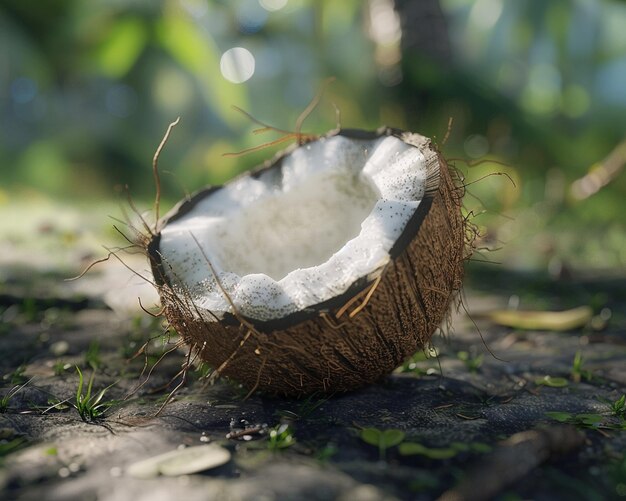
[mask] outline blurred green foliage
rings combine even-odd
[[[343,126],[370,129],[384,124],[419,131],[443,143],[450,117],[454,121],[443,151],[446,157],[488,161],[470,169],[460,160],[450,161],[465,172],[468,184],[495,172],[507,173],[469,184],[466,208],[485,235],[483,244],[493,247],[513,241],[537,249],[534,259],[519,265],[551,266],[558,271],[565,261],[608,266],[626,266],[626,177],[619,169],[605,186],[579,182],[626,138],[626,3],[615,0],[527,0],[511,2],[500,0],[357,0],[116,0],[70,1],[3,0],[0,6],[0,158],[0,205],[32,192],[63,199],[109,199],[127,183],[136,198],[152,197],[151,158],[168,124],[178,116],[183,117],[161,157],[165,197],[171,201],[208,183],[219,183],[269,157],[268,149],[236,158],[221,156],[278,138],[272,131],[262,136],[251,134],[256,125],[232,109],[233,104],[282,129],[293,129],[298,116],[328,75],[337,78],[304,126],[306,131],[322,133],[336,126],[335,103]],[[226,50],[243,46],[255,57],[251,79],[239,84],[227,80],[221,64]],[[590,229],[581,241],[580,227]]]

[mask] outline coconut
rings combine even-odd
[[[303,144],[294,145],[258,169],[221,186],[207,188],[182,201],[158,222],[157,229],[146,247],[167,318],[191,349],[219,373],[250,388],[287,397],[348,391],[376,381],[393,370],[417,350],[425,346],[442,322],[461,286],[466,249],[465,226],[461,210],[462,193],[455,178],[431,140],[418,134],[383,127],[377,131],[337,130]]]

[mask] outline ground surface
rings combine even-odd
[[[426,358],[421,354],[379,384],[345,395],[296,401],[271,399],[256,394],[244,401],[245,391],[226,381],[207,383],[203,367],[189,375],[189,381],[158,416],[154,417],[177,380],[184,351],[175,351],[165,357],[144,386],[122,401],[140,383],[145,356],[129,359],[148,338],[151,365],[170,347],[158,321],[124,306],[134,295],[111,293],[111,284],[120,284],[120,271],[96,272],[77,286],[63,282],[70,267],[42,252],[26,257],[18,241],[10,245],[5,242],[0,267],[0,374],[2,378],[0,426],[0,499],[104,499],[109,500],[172,499],[350,499],[435,499],[461,483],[465,499],[487,497],[486,485],[494,481],[498,499],[611,499],[626,495],[626,415],[619,407],[619,399],[626,391],[626,288],[624,276],[581,276],[556,281],[542,275],[517,274],[498,267],[471,267],[465,295],[485,342],[464,313],[454,316],[454,333],[433,340],[439,358]],[[592,325],[562,333],[501,327],[479,316],[481,312],[518,303],[523,307],[546,310],[588,305],[597,313]],[[233,454],[228,463],[201,473],[136,478],[130,465],[164,452],[207,443],[218,443]],[[84,422],[75,408],[79,377],[75,367],[79,366],[88,380],[95,367],[94,393],[108,387],[100,403],[112,404],[101,418]],[[366,430],[402,430],[385,435],[389,448],[370,445],[379,432]],[[548,430],[525,449],[523,432],[538,429]],[[76,265],[75,246],[67,244],[64,256]],[[57,230],[39,227],[45,238]]]

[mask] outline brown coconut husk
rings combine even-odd
[[[271,394],[297,397],[316,393],[323,394],[349,391],[373,382],[390,373],[408,357],[428,344],[432,335],[443,322],[462,285],[463,265],[467,253],[466,222],[461,213],[462,190],[453,172],[429,139],[418,134],[384,128],[374,132],[346,130],[330,132],[356,138],[370,139],[384,135],[393,135],[418,148],[425,154],[429,173],[425,197],[400,238],[391,250],[392,259],[379,276],[360,279],[344,294],[316,306],[274,321],[262,322],[241,316],[236,310],[219,321],[209,322],[201,321],[189,294],[176,293],[169,282],[167,262],[159,252],[159,231],[148,242],[147,249],[156,283],[169,321],[200,358],[216,369],[217,373],[236,380],[252,391],[258,389]],[[201,199],[217,188],[210,188],[181,203],[160,221],[159,229],[188,211]],[[265,165],[262,170],[274,168],[295,148],[290,148]]]

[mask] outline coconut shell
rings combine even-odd
[[[148,246],[148,252],[167,318],[181,336],[198,354],[200,358],[218,370],[220,374],[238,381],[251,390],[257,389],[271,394],[294,397],[350,391],[373,382],[390,373],[417,350],[424,347],[444,319],[462,284],[466,244],[465,221],[461,213],[462,190],[457,186],[455,175],[429,139],[421,135],[386,128],[373,132],[345,130],[330,133],[356,138],[370,139],[384,135],[393,135],[423,151],[429,173],[425,197],[391,252],[392,259],[377,280],[367,277],[358,281],[341,296],[276,321],[264,322],[227,315],[221,321],[207,322],[198,319],[191,298],[178,296],[169,284],[159,249],[160,234],[154,236]],[[210,193],[211,189],[203,191],[173,209],[161,222],[160,228],[191,209],[199,199]],[[262,169],[275,168],[292,148],[276,157]],[[350,319],[350,313],[358,308],[357,312]],[[341,308],[350,302],[350,308]]]

